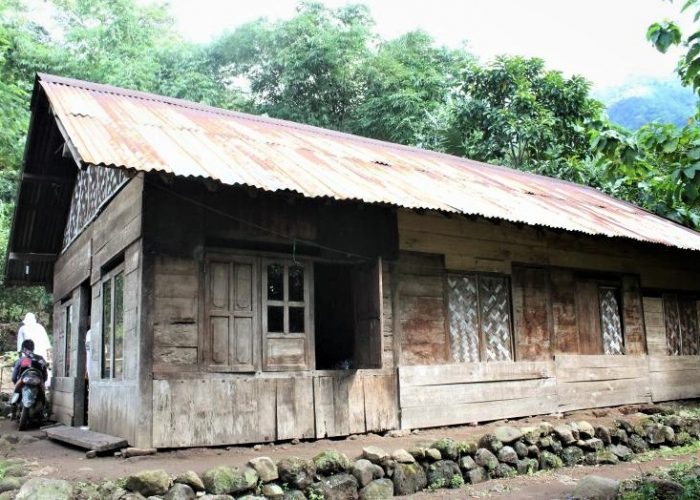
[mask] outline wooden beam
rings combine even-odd
[[[68,178],[56,176],[44,175],[40,174],[24,173],[22,176],[22,181],[35,182],[45,183],[64,184],[69,184],[73,182],[73,178]]]
[[[19,260],[33,262],[53,262],[58,256],[58,254],[48,253],[26,253],[10,252],[8,255],[8,260]]]

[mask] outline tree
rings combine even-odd
[[[276,22],[260,19],[242,26],[217,40],[212,50],[214,60],[229,82],[242,81],[249,87],[251,96],[250,110],[289,120],[340,130],[348,130],[354,109],[364,92],[361,75],[369,54],[368,45],[371,38],[372,22],[367,7],[359,5],[350,5],[336,9],[330,9],[318,3],[301,3],[296,16],[290,19]]]
[[[470,158],[571,179],[576,179],[574,162],[583,159],[589,151],[588,136],[589,128],[599,123],[602,105],[589,96],[590,83],[581,77],[564,78],[560,72],[547,70],[542,59],[502,56],[489,65],[471,64],[465,75],[457,97],[453,126],[450,132],[450,152]]]

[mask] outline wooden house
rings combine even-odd
[[[6,264],[6,283],[46,285],[54,294],[53,414],[57,420],[124,437],[135,446],[186,447],[334,436],[401,428],[422,428],[606,406],[700,397],[700,234],[587,187],[449,156],[292,123],[211,108],[199,104],[48,75],[38,75],[32,102],[32,118]],[[89,360],[83,343],[88,328],[92,337]]]

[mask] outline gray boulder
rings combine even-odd
[[[351,471],[355,478],[358,480],[360,487],[364,487],[374,480],[379,479],[384,477],[384,472],[383,468],[365,459],[359,459],[352,465]]]
[[[366,459],[374,463],[379,463],[383,460],[388,457],[388,454],[382,449],[378,447],[374,446],[368,446],[363,448],[362,458]]]
[[[570,446],[562,449],[561,457],[565,465],[569,466],[573,466],[582,462],[583,461],[584,453],[581,449],[575,446]]]
[[[513,476],[516,474],[516,470],[508,464],[503,463],[499,463],[495,469],[491,473],[491,477],[496,478],[505,478]]]
[[[461,476],[461,472],[458,465],[454,461],[448,460],[442,460],[437,462],[430,464],[427,470],[427,481],[429,486],[434,485],[440,485],[440,487],[445,487],[451,484],[452,478],[457,475]]]
[[[655,477],[648,478],[645,478],[644,483],[645,483],[653,487],[655,494],[655,498],[662,499],[671,499],[682,498],[684,493],[684,489],[682,485],[675,481],[663,479]]]
[[[432,444],[431,448],[437,449],[440,453],[441,457],[437,460],[443,459],[458,460],[460,453],[459,447],[457,442],[450,438],[443,438]]]
[[[402,463],[413,463],[416,461],[413,455],[404,449],[397,449],[392,453],[391,458],[397,462]]]
[[[303,490],[310,486],[314,479],[316,473],[316,469],[313,461],[306,460],[296,457],[290,457],[277,462],[277,466],[280,482],[288,484],[294,488]]]
[[[528,457],[533,458],[539,458],[540,454],[540,449],[535,445],[532,445],[528,446]]]
[[[168,491],[163,497],[164,500],[193,500],[196,495],[192,488],[187,485],[179,483],[175,483]]]
[[[418,464],[406,464],[398,463],[394,472],[392,480],[393,480],[395,495],[399,496],[412,494],[422,490],[427,486],[427,477],[423,468]]]
[[[429,448],[425,450],[425,458],[429,460],[436,461],[438,461],[442,459],[442,455],[440,451],[436,448]]]
[[[516,452],[519,458],[524,458],[528,456],[528,446],[521,441],[516,441],[513,446],[513,448]]]
[[[256,457],[258,458],[251,459],[248,464],[256,471],[260,480],[264,483],[275,481],[279,477],[277,468],[273,461],[268,457]]]
[[[163,470],[147,470],[128,476],[124,487],[129,491],[139,493],[146,497],[154,495],[163,495],[168,491],[172,483],[170,476]]]
[[[522,438],[523,434],[521,430],[512,426],[500,426],[495,429],[494,434],[497,440],[505,444],[510,444]]]
[[[505,446],[499,450],[497,456],[499,461],[507,464],[514,465],[518,462],[518,455],[512,447],[508,446]]]
[[[601,440],[604,445],[609,445],[612,441],[610,432],[608,428],[603,426],[595,426],[595,437]]]
[[[473,458],[470,456],[464,456],[466,457],[462,457],[459,461],[459,464],[460,468],[466,471],[472,470],[473,469],[477,467],[477,465]]]
[[[626,445],[628,442],[628,437],[627,432],[623,429],[619,428],[615,428],[610,430],[611,442],[615,444],[621,444]]]
[[[8,491],[17,490],[21,487],[24,482],[25,481],[17,477],[6,477],[1,479],[0,480],[0,493]]]
[[[483,467],[478,467],[468,471],[466,475],[468,481],[472,484],[477,484],[489,480],[490,478],[489,472]]]
[[[495,469],[498,464],[498,459],[492,452],[485,448],[479,448],[475,454],[474,459],[477,465],[484,467],[490,471]]]
[[[388,479],[378,479],[371,482],[359,491],[359,496],[360,500],[384,500],[392,498],[394,495],[394,485],[392,481]]]
[[[560,440],[565,446],[572,443],[576,440],[573,435],[572,430],[570,426],[565,424],[562,424],[554,427],[554,433]]]
[[[306,496],[302,491],[294,489],[291,489],[286,491],[283,497],[283,500],[307,500]]]
[[[663,444],[666,440],[666,432],[665,427],[660,424],[652,424],[645,428],[647,440],[650,444]]]
[[[517,461],[516,468],[517,473],[522,475],[529,474],[536,472],[539,468],[539,464],[538,460],[531,458],[525,458]]]
[[[355,477],[350,474],[344,473],[340,473],[321,480],[311,485],[310,490],[320,494],[324,500],[353,500],[358,498],[358,482]]]
[[[642,438],[635,434],[629,435],[628,444],[629,448],[631,448],[634,453],[641,453],[645,452],[649,450],[649,446],[647,442]]]
[[[586,421],[578,421],[576,423],[580,435],[580,439],[584,440],[596,437],[595,436],[595,429],[591,424]]]
[[[18,500],[72,500],[74,493],[73,486],[67,481],[54,479],[40,478],[31,478],[23,484],[15,498]]]
[[[613,465],[619,463],[619,458],[615,454],[608,450],[601,450],[596,453],[596,463],[599,465]]]
[[[323,475],[332,475],[338,473],[345,472],[349,470],[351,466],[351,462],[346,455],[340,452],[329,450],[327,450],[315,456],[313,460],[317,473]]]
[[[539,461],[540,469],[545,470],[554,469],[563,467],[563,463],[561,458],[554,454],[548,451],[543,451],[539,457]]]
[[[603,449],[604,445],[603,446],[603,441],[597,438],[588,438],[590,439],[580,440],[576,442],[576,445],[587,450],[597,451]]]
[[[273,483],[267,483],[262,486],[261,492],[266,499],[273,500],[283,500],[285,492],[280,485]]]
[[[497,439],[495,435],[490,434],[486,434],[481,437],[478,444],[480,448],[484,448],[494,453],[496,453],[503,447],[503,443]]]
[[[616,500],[620,486],[619,482],[614,480],[597,476],[586,476],[579,481],[572,495],[574,499],[587,500]]]
[[[208,493],[215,494],[230,494],[244,492],[251,489],[257,484],[258,478],[257,474],[254,469],[245,466],[243,469],[222,466],[206,471],[202,477],[202,480]]]
[[[620,460],[625,461],[630,460],[634,455],[631,449],[621,444],[616,445],[609,445],[609,451],[616,455]]]
[[[174,483],[184,484],[190,487],[194,491],[196,492],[205,490],[205,487],[201,479],[197,473],[190,470],[191,471],[186,471],[180,474],[174,479]]]

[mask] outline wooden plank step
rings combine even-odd
[[[127,440],[122,438],[116,437],[79,428],[62,425],[45,429],[46,435],[50,439],[67,443],[81,448],[98,452],[105,452],[126,447],[128,446]]]

